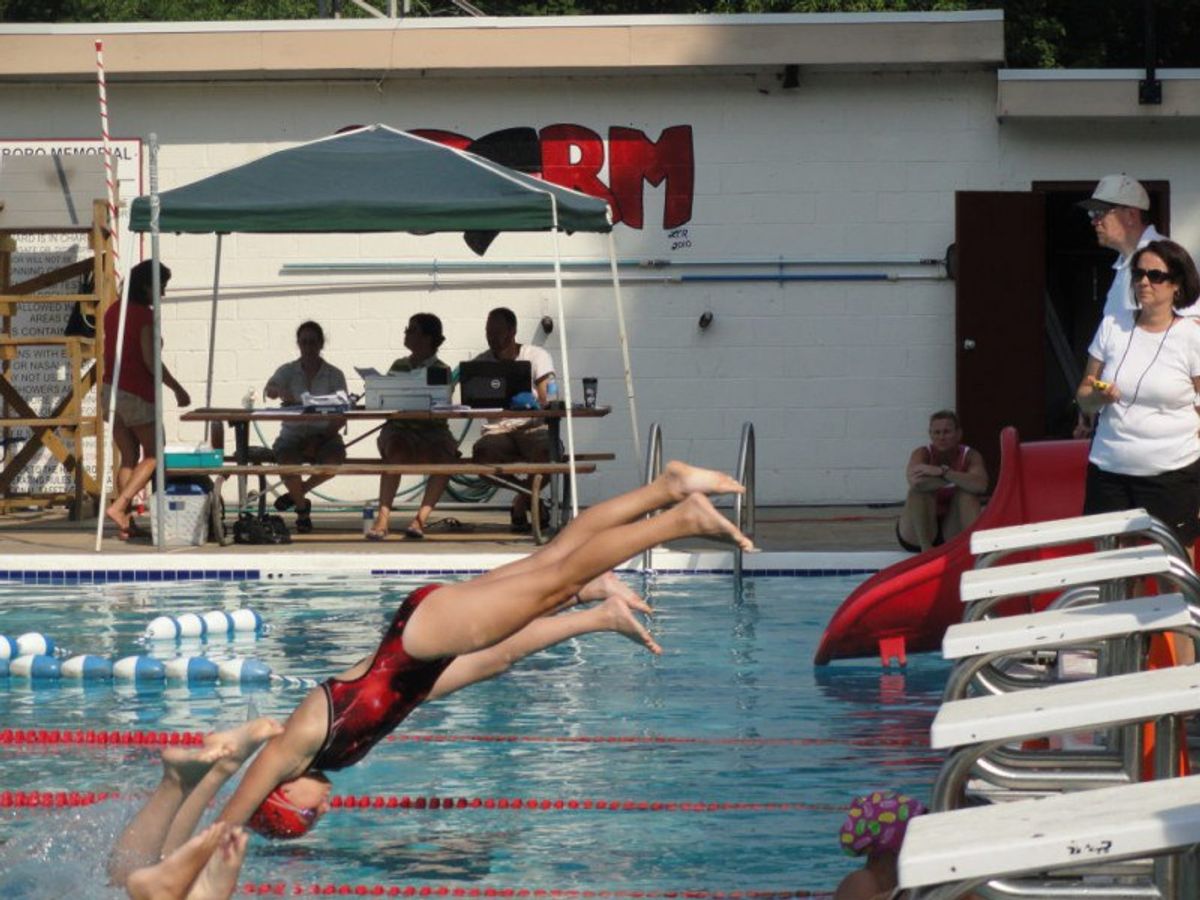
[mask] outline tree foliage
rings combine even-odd
[[[1151,0],[891,0],[471,0],[489,15],[502,16],[738,13],[943,11],[1000,8],[1005,11],[1007,64],[1019,68],[1124,68],[1145,66],[1145,10]],[[213,0],[0,0],[0,22],[96,22],[261,20],[317,18],[320,6],[337,7],[343,17],[362,17],[368,15],[348,0]],[[1200,67],[1200,0],[1153,0],[1157,39],[1156,65],[1160,67]],[[412,16],[463,15],[449,0],[411,0]],[[382,10],[387,0],[374,0]]]

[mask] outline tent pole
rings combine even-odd
[[[631,421],[634,452],[632,458],[635,467],[639,464],[641,452],[639,429],[628,339],[624,313],[613,231],[609,230],[608,238],[609,257],[618,323],[619,339],[623,356],[624,375]]]
[[[152,132],[149,136],[150,212],[151,255],[151,285],[153,304],[153,342],[155,406],[155,475],[154,513],[158,524],[156,546],[160,551],[165,549],[165,466],[163,432],[162,350],[161,323],[161,289],[159,227],[160,201],[158,189],[158,143],[156,134]]]
[[[217,312],[219,296],[220,272],[222,249],[222,233],[216,233],[216,239],[210,329],[210,343],[209,347],[205,403],[206,407],[212,407],[212,395],[215,353],[215,335],[217,324]],[[209,441],[211,423],[206,421],[204,435],[205,441]]]
[[[569,361],[567,348],[566,323],[563,296],[561,258],[559,242],[559,221],[556,196],[550,192],[552,219],[552,235],[554,255],[554,267],[560,352],[562,360],[563,376],[562,395],[565,403],[567,434],[567,445],[572,507],[572,517],[578,517],[578,499],[573,422],[571,384]]]

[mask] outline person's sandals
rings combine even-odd
[[[313,522],[311,517],[312,505],[311,500],[306,500],[303,507],[297,506],[296,517],[296,529],[297,533],[306,534],[313,532]]]
[[[404,533],[405,538],[409,540],[419,540],[424,539],[425,535],[420,526],[415,526],[411,525],[405,528]]]
[[[364,533],[364,539],[368,541],[377,542],[384,541],[388,536],[388,530],[385,529],[381,530],[373,528]]]
[[[274,509],[280,512],[285,512],[295,508],[295,503],[290,493],[284,493],[274,499]]]

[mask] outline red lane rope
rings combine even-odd
[[[921,735],[904,735],[841,739],[812,737],[768,738],[713,738],[674,736],[564,736],[407,733],[387,736],[389,742],[436,743],[517,743],[661,745],[665,744],[743,746],[799,746],[928,747],[928,737]],[[201,732],[104,731],[88,730],[5,729],[0,732],[0,745],[92,745],[193,746],[201,744],[205,735]]]
[[[329,801],[333,810],[462,810],[467,809],[545,811],[674,812],[708,813],[738,811],[772,812],[797,811],[842,812],[844,805],[797,802],[766,802],[664,801],[518,797],[453,797],[390,795],[334,795]],[[0,791],[0,808],[57,808],[87,806],[120,796],[119,792],[37,791]]]
[[[452,888],[444,886],[408,886],[376,884],[290,883],[284,882],[262,883],[246,882],[241,886],[241,893],[251,895],[340,895],[373,896],[498,898],[561,898],[567,900],[677,900],[786,900],[797,898],[832,898],[832,892],[799,889],[786,891],[745,890],[718,891],[685,889],[661,891],[499,888]]]
[[[0,734],[0,745],[123,745],[162,746],[193,746],[202,744],[204,735],[200,732],[100,731],[92,730],[4,729]]]

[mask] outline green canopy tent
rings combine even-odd
[[[638,449],[638,429],[626,330],[623,315],[610,213],[605,201],[534,178],[475,155],[381,125],[371,125],[281,151],[161,194],[157,190],[157,143],[151,135],[151,194],[132,201],[131,231],[151,233],[152,258],[157,262],[159,232],[210,233],[217,235],[206,401],[211,404],[222,234],[237,232],[271,233],[507,231],[548,231],[552,238],[569,458],[574,459],[571,382],[567,347],[558,232],[607,233],[636,460]],[[157,432],[161,443],[161,362],[156,338]],[[162,502],[164,477],[162,447],[158,447],[157,502]],[[159,322],[160,289],[155,279],[155,322]],[[123,346],[124,309],[122,305],[117,347]],[[577,497],[575,473],[571,471],[572,499]]]

